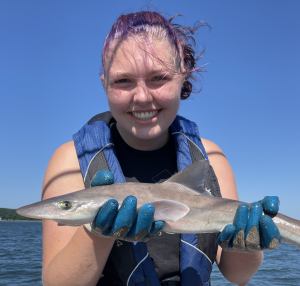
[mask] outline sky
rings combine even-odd
[[[207,71],[196,87],[203,90],[180,104],[179,114],[198,123],[201,136],[214,142],[223,150],[234,172],[240,200],[250,203],[261,199],[267,195],[278,195],[281,201],[280,212],[300,220],[299,204],[300,200],[298,181],[300,174],[299,128],[300,118],[299,54],[300,48],[300,2],[296,0],[282,1],[242,1],[234,0],[222,1],[184,0],[137,1],[131,0],[98,1],[58,0],[47,1],[31,0],[1,0],[0,5],[0,199],[0,207],[17,208],[40,200],[43,177],[52,154],[62,144],[72,140],[72,136],[94,115],[108,110],[106,96],[99,77],[102,47],[106,36],[114,22],[120,14],[149,9],[163,13],[167,18],[179,13],[185,16],[176,19],[178,23],[191,26],[198,20],[206,21],[212,28],[201,28],[196,35],[198,53],[205,48],[205,54],[200,63]]]

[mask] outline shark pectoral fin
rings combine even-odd
[[[155,208],[154,219],[154,221],[160,221],[158,220],[165,221],[170,221],[174,222],[185,216],[189,211],[189,207],[184,204],[177,201],[169,200],[161,200],[157,201],[151,202]]]

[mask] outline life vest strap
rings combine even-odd
[[[88,188],[93,178],[97,171],[106,169],[111,171],[114,175],[115,179],[115,183],[121,183],[126,181],[117,158],[110,130],[110,123],[116,122],[109,111],[95,116],[76,133],[73,137],[78,158],[83,176],[85,180],[85,187]],[[181,285],[186,286],[210,286],[210,276],[217,249],[217,245],[213,234],[204,234],[200,235],[192,234],[182,234],[181,251]],[[116,267],[118,274],[124,285],[137,286],[178,286],[178,281],[171,280],[160,283],[153,264],[147,250],[145,242],[140,242],[135,245],[131,244],[129,249],[130,253],[125,254],[122,250],[123,246],[115,252],[117,246],[113,248],[111,255],[113,262]],[[201,141],[197,125],[193,122],[177,115],[170,127],[170,131],[172,135],[177,156],[177,161],[178,171],[180,171],[194,162],[200,160],[208,160],[204,147]],[[211,191],[212,195],[220,197],[221,195],[217,179],[212,168],[208,176],[206,188]],[[128,259],[136,260],[136,264],[129,263]],[[125,267],[118,267],[118,265],[126,263]],[[199,247],[204,251],[197,251]],[[132,273],[128,272],[129,268]]]

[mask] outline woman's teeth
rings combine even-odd
[[[132,112],[132,115],[136,118],[140,120],[144,120],[145,121],[149,120],[153,118],[157,115],[158,111],[152,111],[150,112]]]

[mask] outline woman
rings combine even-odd
[[[189,81],[197,70],[193,48],[188,44],[189,36],[193,29],[170,24],[163,16],[155,12],[144,11],[120,16],[107,36],[102,53],[102,65],[103,73],[101,78],[107,97],[111,114],[102,114],[91,119],[74,137],[74,141],[65,144],[58,148],[51,159],[45,175],[43,193],[43,199],[61,195],[95,185],[100,185],[104,174],[94,175],[101,169],[111,170],[115,176],[115,182],[130,181],[153,183],[164,181],[194,161],[208,158],[219,182],[222,197],[238,200],[234,177],[228,161],[218,146],[212,142],[204,139],[200,140],[195,124],[183,118],[177,116],[180,100],[188,97],[192,90],[192,85]],[[276,210],[276,198],[269,198],[262,203],[257,203],[252,206],[250,218],[255,217],[255,223],[248,223],[248,206],[243,204],[236,214],[235,224],[227,226],[218,237],[218,242],[223,248],[251,253],[229,252],[215,247],[215,235],[184,236],[164,233],[160,236],[147,242],[149,254],[144,243],[130,243],[117,238],[133,241],[137,238],[147,240],[158,233],[163,226],[163,222],[152,223],[154,209],[152,205],[145,205],[136,217],[136,201],[134,197],[127,197],[118,213],[118,203],[109,200],[92,226],[78,227],[59,226],[51,221],[45,221],[43,241],[44,250],[43,281],[45,285],[158,285],[180,285],[179,279],[183,285],[209,285],[211,265],[215,260],[224,276],[233,283],[244,286],[259,268],[263,258],[261,248],[275,248],[280,242],[279,231],[274,235],[259,233],[258,223],[272,225],[272,220],[262,215],[262,204],[271,203],[271,212]],[[208,181],[215,196],[220,195],[217,181],[212,174]],[[259,242],[259,236],[265,237],[266,243]],[[143,223],[136,223],[145,216]]]

